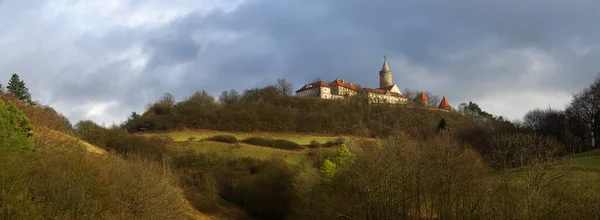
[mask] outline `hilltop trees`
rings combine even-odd
[[[287,96],[292,95],[293,91],[293,84],[290,82],[284,79],[279,78],[278,80],[277,78],[277,83],[275,86],[278,90],[278,91]]]
[[[420,103],[418,96],[420,93],[420,91],[414,90],[408,88],[404,88],[403,94],[409,101],[416,102]],[[428,105],[433,107],[437,107],[440,104],[441,100],[440,96],[434,94],[428,91],[423,91],[427,97],[428,99]]]
[[[303,97],[285,96],[273,86],[268,86],[264,88],[255,88],[244,91],[241,95],[235,90],[227,90],[222,93],[217,103],[211,96],[204,92],[197,93],[191,97],[174,104],[159,104],[164,101],[149,104],[150,108],[139,117],[131,118],[123,127],[128,129],[132,132],[147,130],[168,130],[182,127],[231,131],[305,132],[309,132],[333,134],[347,134],[364,136],[383,137],[390,135],[395,131],[406,129],[415,129],[420,130],[421,135],[434,135],[439,121],[443,118],[457,129],[471,123],[479,123],[453,112],[431,111],[388,105],[367,105],[362,97],[352,97],[349,101],[333,100],[321,100]],[[456,122],[460,118],[466,118],[461,122]],[[171,106],[168,111],[163,106]]]
[[[32,104],[31,96],[28,89],[25,85],[24,81],[21,80],[17,74],[13,74],[10,79],[7,86],[8,93],[13,95],[18,98],[21,102],[28,104]]]
[[[219,97],[219,103],[226,105],[228,105],[237,106],[241,101],[241,97],[237,91],[233,89],[231,89],[229,90],[223,91]]]

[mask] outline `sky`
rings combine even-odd
[[[167,92],[180,100],[202,89],[217,97],[223,90],[234,89],[241,92],[246,89],[274,84],[277,78],[285,78],[298,88],[318,77],[327,81],[339,78],[368,87],[378,87],[378,74],[385,54],[393,74],[393,81],[401,89],[425,90],[447,98],[452,107],[468,101],[477,102],[484,111],[511,119],[519,119],[528,111],[535,108],[564,108],[573,94],[588,86],[600,71],[600,29],[596,27],[600,18],[600,1],[584,0],[458,0],[448,1],[426,0],[0,0],[0,84],[5,85],[13,73],[17,73],[29,88],[33,98],[42,104],[51,106],[69,118],[72,124],[87,119],[106,125],[123,122],[133,111],[140,113]]]

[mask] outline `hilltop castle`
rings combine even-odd
[[[383,103],[405,105],[414,106],[401,92],[396,84],[393,84],[392,77],[392,72],[385,57],[382,68],[379,72],[379,88],[361,88],[354,84],[347,82],[342,79],[336,79],[328,84],[320,80],[305,85],[295,92],[297,96],[308,97],[314,97],[322,99],[344,99],[347,97],[357,95],[362,90],[368,95],[369,104],[374,104]],[[448,111],[452,109],[444,95],[437,109]],[[428,107],[428,98],[422,91],[417,98],[424,107]]]

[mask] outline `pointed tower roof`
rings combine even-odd
[[[448,102],[445,96],[443,96],[443,97],[438,108],[449,108],[451,107]]]
[[[420,100],[428,100],[428,99],[424,92],[422,91],[419,96]]]
[[[391,71],[386,60],[386,56],[384,56],[384,60],[381,72],[389,72]]]

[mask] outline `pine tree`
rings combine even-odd
[[[30,94],[27,87],[25,85],[24,81],[20,80],[19,76],[17,74],[13,74],[10,80],[9,80],[7,88],[8,92],[18,98],[21,102],[25,103],[30,104],[32,103]]]
[[[355,159],[355,155],[349,151],[348,147],[344,144],[342,144],[338,149],[337,154],[335,158],[333,158],[333,162],[338,166],[341,167],[345,167],[350,164],[354,163]]]
[[[320,168],[319,172],[323,182],[327,183],[331,183],[336,171],[336,164],[332,162],[328,159],[327,158],[324,162],[324,163]]]
[[[438,129],[437,127],[438,132],[445,130],[447,126],[447,123],[443,117],[439,122],[438,125]]]

